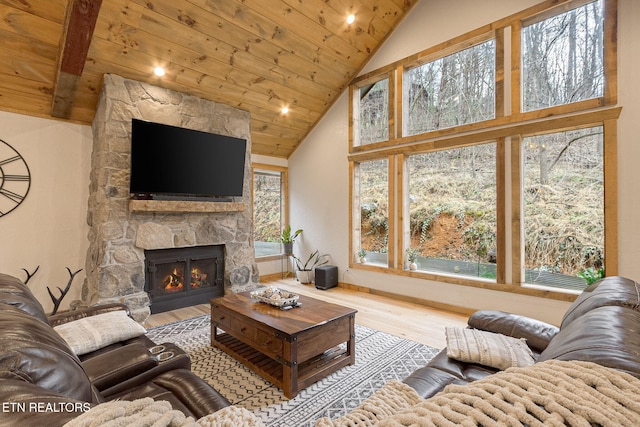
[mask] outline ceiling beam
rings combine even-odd
[[[70,118],[79,80],[82,74],[98,16],[102,2],[102,0],[69,0],[61,41],[61,52],[58,60],[51,115],[60,118]]]

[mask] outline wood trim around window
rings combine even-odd
[[[280,173],[281,185],[281,194],[282,198],[281,205],[281,228],[289,224],[289,195],[288,172],[288,168],[286,167],[260,163],[252,163],[251,168],[251,178],[250,182],[251,200],[251,205],[253,208],[254,200],[254,173],[257,171],[276,172]],[[270,255],[257,258],[260,260],[266,260],[280,258],[281,255]],[[253,222],[253,214],[252,216],[252,224]],[[252,230],[255,225],[253,223]]]

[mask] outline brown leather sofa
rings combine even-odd
[[[170,402],[173,407],[196,419],[230,405],[224,397],[190,370],[190,359],[186,353],[172,344],[163,344],[166,352],[174,353],[170,359],[161,362],[149,349],[157,345],[144,335],[116,343],[78,358],[53,327],[68,321],[109,311],[127,309],[124,305],[114,304],[77,310],[48,317],[27,286],[18,279],[8,275],[0,274],[0,426],[34,426],[39,425],[60,426],[97,404],[115,399],[132,400],[147,397]]]
[[[537,362],[553,359],[566,361],[570,360],[587,361],[623,371],[640,378],[640,286],[632,280],[617,276],[603,279],[593,284],[580,294],[565,314],[559,327],[530,318],[498,311],[477,311],[468,320],[468,327],[525,339]],[[425,366],[412,373],[404,382],[412,387],[424,398],[428,398],[443,390],[447,384],[464,384],[480,379],[497,372],[495,369],[477,364],[461,362],[448,358],[446,347]]]

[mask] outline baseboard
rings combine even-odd
[[[260,275],[260,279],[259,282],[261,283],[275,281],[283,279],[283,273],[279,272],[277,273],[273,273],[264,275]],[[289,272],[289,276],[284,278],[293,278],[293,273]]]

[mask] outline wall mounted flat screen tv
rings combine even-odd
[[[133,198],[144,199],[189,200],[227,200],[233,197],[241,197],[243,192],[246,145],[246,140],[238,138],[140,120],[132,118],[130,191]]]

